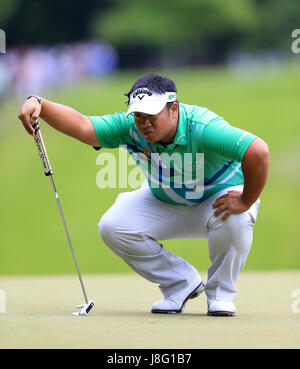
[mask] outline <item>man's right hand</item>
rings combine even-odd
[[[94,127],[89,117],[82,114],[68,106],[52,102],[44,98],[42,100],[42,108],[37,98],[33,96],[26,100],[22,106],[18,116],[27,132],[33,137],[35,133],[33,126],[37,119],[40,118],[45,122],[58,131],[62,133],[77,139],[82,142],[96,147],[100,146]]]
[[[41,106],[37,99],[34,97],[29,98],[31,99],[26,100],[22,106],[19,114],[18,117],[21,121],[24,127],[29,134],[33,136],[35,131],[34,130],[32,126],[36,121],[40,115],[41,111]]]

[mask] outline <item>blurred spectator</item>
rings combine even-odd
[[[62,44],[51,47],[38,46],[30,47],[23,47],[7,50],[7,54],[1,54],[0,59],[0,101],[6,97],[14,95],[21,99],[25,98],[30,94],[42,94],[46,91],[48,92],[59,87],[64,87],[81,81],[85,79],[94,79],[104,77],[112,73],[116,70],[118,62],[117,54],[115,50],[111,45],[97,41],[87,41],[78,43],[66,44]]]
[[[271,50],[270,51],[264,50],[266,51],[255,54],[252,54],[244,52],[238,52],[230,54],[227,60],[227,65],[231,73],[236,77],[243,79],[252,79],[255,77],[260,77],[261,75],[272,74],[277,74],[280,72],[280,68],[283,62],[287,60],[287,55],[281,51]]]

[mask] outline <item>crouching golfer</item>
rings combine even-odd
[[[237,311],[233,301],[237,291],[235,283],[244,265],[252,243],[253,227],[256,220],[260,201],[259,197],[266,183],[269,163],[269,154],[267,144],[255,135],[229,125],[224,119],[206,108],[178,103],[175,84],[171,79],[155,74],[147,74],[138,79],[127,94],[129,111],[102,116],[86,116],[69,107],[58,104],[36,96],[29,97],[22,106],[19,117],[29,134],[35,134],[32,126],[38,117],[59,131],[96,148],[115,148],[126,145],[129,152],[144,171],[147,179],[146,185],[135,191],[120,194],[113,205],[102,217],[98,226],[101,237],[108,247],[119,256],[134,270],[149,281],[159,284],[164,299],[152,305],[152,313],[181,313],[187,301],[205,291],[207,297],[208,315],[221,316],[234,316]],[[175,238],[204,238],[208,240],[210,264],[206,285],[193,265],[164,248],[160,241]]]

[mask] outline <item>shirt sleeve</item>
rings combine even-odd
[[[217,156],[220,156],[226,159],[241,162],[246,151],[252,142],[258,136],[256,136],[249,132],[232,126],[229,123],[222,119],[220,119],[211,122],[204,127],[202,135],[204,149]]]
[[[125,145],[128,141],[128,137],[131,123],[130,119],[126,118],[125,113],[121,113],[123,112],[109,115],[99,116],[88,116],[94,127],[96,135],[100,144],[101,148],[117,148],[121,145]]]

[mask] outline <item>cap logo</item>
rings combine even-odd
[[[153,93],[147,89],[139,88],[141,89],[138,89],[133,93],[132,98],[134,98],[139,95],[141,94],[145,95],[146,94],[149,96],[153,95]],[[141,99],[139,96],[140,100],[144,97],[144,96]]]

